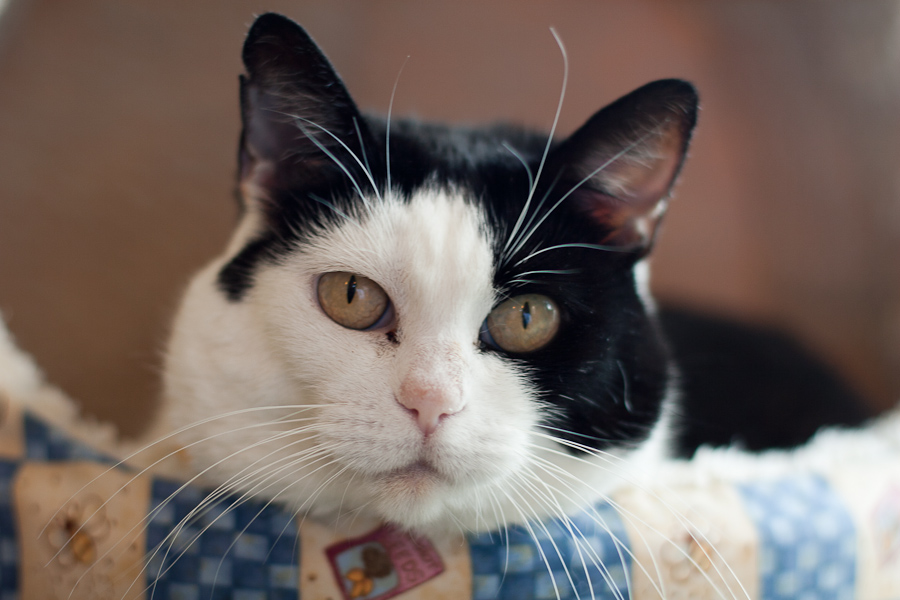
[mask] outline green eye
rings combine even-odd
[[[349,329],[364,330],[376,324],[386,312],[391,303],[386,293],[377,283],[365,277],[346,272],[328,272],[319,277],[317,293],[321,308],[333,321]]]
[[[559,329],[560,317],[557,305],[549,297],[537,294],[524,294],[505,301],[492,310],[488,316],[483,327],[482,340],[486,343],[512,353],[528,353],[542,348],[554,338]]]

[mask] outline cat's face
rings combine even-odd
[[[628,460],[659,452],[664,444],[668,365],[637,276],[685,152],[697,109],[691,86],[677,80],[651,83],[596,114],[575,134],[545,151],[548,137],[510,128],[468,130],[362,117],[322,53],[297,25],[278,15],[264,15],[253,25],[243,51],[248,77],[242,80],[241,192],[244,204],[242,219],[226,251],[193,280],[177,318],[167,355],[164,415],[172,427],[188,426],[179,438],[205,476],[238,491],[282,500],[299,513],[326,518],[359,513],[418,529],[461,525],[478,529],[559,512],[591,501],[628,476]]]

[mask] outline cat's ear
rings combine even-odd
[[[649,251],[659,222],[664,213],[671,189],[683,163],[697,115],[698,97],[695,88],[689,83],[675,79],[652,82],[625,96],[597,112],[579,129],[555,149],[550,156],[551,166],[562,173],[563,189],[575,189],[570,199],[575,209],[597,223],[603,232],[601,243],[623,247],[644,253]]]
[[[298,185],[314,184],[356,168],[355,157],[361,156],[362,146],[371,138],[357,108],[331,64],[306,32],[292,20],[275,13],[267,13],[257,18],[247,35],[242,55],[247,75],[241,77],[241,107],[243,126],[239,158],[241,185],[245,195],[263,194],[274,189],[288,189]]]

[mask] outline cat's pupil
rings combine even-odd
[[[352,301],[355,295],[357,286],[355,275],[351,275],[347,285],[347,302],[349,305]]]
[[[531,311],[529,302],[526,301],[523,306],[522,317],[523,329],[527,329],[532,319]]]

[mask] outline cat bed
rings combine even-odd
[[[228,497],[203,505],[210,492],[177,477],[179,456],[148,472],[122,459],[131,451],[117,442],[112,428],[79,420],[76,408],[63,394],[45,383],[32,360],[16,349],[0,321],[0,600],[41,598],[301,599],[307,600],[460,599],[648,598],[900,599],[900,411],[886,416],[861,431],[826,430],[800,450],[750,455],[735,449],[702,449],[693,461],[670,461],[615,492],[610,499],[569,518],[512,527],[505,531],[419,539],[378,523],[355,521],[339,528],[323,526],[261,501]]]

